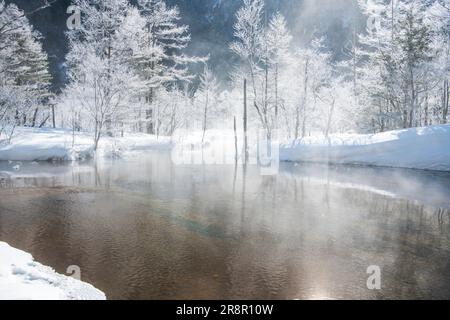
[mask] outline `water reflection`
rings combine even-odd
[[[209,299],[251,298],[258,299],[297,299],[450,298],[450,183],[449,174],[405,170],[284,164],[278,176],[262,177],[256,167],[212,166],[173,166],[168,155],[154,154],[122,160],[66,165],[42,164],[23,164],[19,172],[10,169],[10,163],[0,163],[0,239],[31,252],[37,259],[63,273],[69,265],[80,265],[83,279],[104,290],[109,298],[129,299]],[[367,266],[378,265],[382,270],[382,291],[371,291],[366,288]]]

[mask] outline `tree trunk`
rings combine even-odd
[[[206,135],[207,125],[208,109],[209,101],[209,97],[208,92],[206,95],[204,111],[203,126],[202,144],[203,146]]]
[[[248,127],[248,121],[247,116],[248,118],[247,109],[247,81],[248,80],[244,79],[244,113],[243,118],[244,138],[244,162],[247,163],[249,157],[248,150],[248,131],[247,133]]]
[[[56,128],[56,124],[55,113],[55,105],[53,104],[51,105],[52,113],[52,122],[53,128]]]
[[[16,126],[20,126],[20,115],[18,109],[16,109],[15,116],[15,124]]]
[[[279,112],[278,99],[278,75],[279,69],[278,64],[276,64],[275,69],[275,129],[278,129],[278,116]]]
[[[39,108],[36,108],[33,114],[32,123],[32,125],[31,125],[33,128],[36,127],[37,113],[38,115]]]
[[[447,124],[448,120],[447,120],[449,108],[450,93],[449,86],[449,82],[447,78],[444,82],[443,95],[443,124]]]
[[[106,126],[106,135],[110,137],[113,137],[112,126],[112,120],[110,115],[109,114],[106,118],[105,124]]]
[[[307,117],[306,113],[307,109],[307,100],[308,92],[309,72],[309,61],[308,59],[305,63],[305,73],[304,88],[303,107],[302,105],[303,111],[302,130],[302,137],[303,139],[306,135],[306,125]]]
[[[239,156],[238,149],[238,144],[237,127],[237,123],[236,116],[234,116],[234,132],[235,154],[235,163],[239,162],[238,161]]]
[[[415,84],[413,68],[410,66],[411,93],[411,97],[409,98],[411,99],[410,103],[409,122],[409,128],[412,128],[414,123],[414,114],[416,107],[416,95]]]
[[[295,140],[298,140],[299,136],[300,120],[300,108],[298,105],[296,108],[295,131]]]
[[[153,101],[153,94],[154,96],[153,88],[150,88],[150,91],[146,99],[149,106],[149,107],[146,111],[146,124],[147,122],[146,128],[147,134],[155,134],[155,128],[153,120],[154,116],[154,111],[152,107]]]
[[[424,122],[425,126],[428,126],[429,124],[429,98],[428,91],[427,89],[425,100],[424,117]]]
[[[332,103],[328,117],[327,126],[325,134],[326,138],[328,138],[331,130],[331,126],[332,120],[334,114],[335,106],[335,100],[333,100]]]
[[[40,123],[39,128],[40,128],[44,127],[50,117],[49,115]]]
[[[96,120],[95,128],[94,143],[94,151],[97,151],[98,149],[99,143],[101,136],[101,134],[103,126],[102,122],[101,122],[98,120]]]
[[[146,120],[147,128],[146,133],[149,134],[154,134],[153,116],[153,109],[147,109],[146,112]]]

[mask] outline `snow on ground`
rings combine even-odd
[[[93,139],[92,134],[82,133],[76,133],[74,142],[71,130],[43,128],[42,129],[32,128],[17,128],[10,144],[2,143],[2,137],[0,137],[0,160],[11,161],[45,161],[50,160],[73,161],[88,158],[93,156]],[[170,148],[171,143],[169,138],[162,137],[158,138],[154,136],[143,134],[128,134],[124,137],[118,138],[105,137],[101,139],[98,154],[103,157],[114,156],[121,156],[129,151],[142,150],[165,149]]]
[[[322,137],[309,137],[290,143],[285,143],[281,145],[280,155],[281,161],[312,162],[322,163],[345,164],[379,166],[431,170],[450,171],[450,125],[437,125],[428,127],[400,130],[370,135],[358,135],[354,134],[334,135],[328,138]]]
[[[183,130],[176,131],[174,138],[174,147],[172,151],[172,161],[177,164],[235,164],[235,147],[234,132],[230,130],[208,130],[203,140],[203,132],[200,130],[191,131]],[[238,145],[239,153],[242,149],[242,142],[239,138]]]
[[[201,164],[234,165],[236,162],[236,144],[234,131],[225,129],[219,130],[208,130],[203,141],[203,132],[199,130],[192,131],[178,130],[173,138],[174,144],[172,150],[172,161],[177,164]],[[258,162],[257,159],[258,147],[258,136],[254,133],[257,130],[249,132],[248,137],[248,150],[249,156],[248,163],[255,166]],[[244,147],[242,131],[239,131],[237,144],[238,156],[238,163],[242,164],[244,160],[243,151]],[[259,135],[261,140],[263,135]]]
[[[427,127],[401,130],[369,135],[345,134],[333,135],[328,138],[315,136],[281,144],[280,151],[280,161],[289,161],[365,165],[450,171],[450,125],[438,125]],[[171,138],[153,136],[144,134],[128,134],[122,138],[103,137],[97,155],[101,157],[122,157],[134,151],[159,150],[170,150],[175,146],[174,155],[183,161],[206,162],[234,163],[234,135],[232,131],[210,130],[202,144],[202,132],[180,132],[175,135],[172,142]],[[0,143],[0,160],[15,161],[34,161],[57,160],[71,161],[93,157],[93,142],[91,133],[76,133],[75,143],[72,147],[72,134],[71,130],[51,129],[18,128],[11,144]],[[256,139],[250,138],[249,142],[251,154],[255,154]],[[20,163],[14,163],[16,172],[20,170]],[[242,151],[242,140],[239,136],[238,147]]]
[[[34,261],[33,257],[27,253],[14,248],[3,242],[0,242],[0,300],[106,300],[105,294],[91,285],[80,281],[73,278],[58,274],[52,269]]]
[[[362,165],[446,171],[450,171],[450,125],[437,125],[434,126],[393,131],[376,134],[363,135],[359,134],[336,134],[327,138],[323,136],[314,136],[294,141],[285,142],[280,145],[280,161],[324,163]],[[202,148],[202,132],[184,133],[175,138],[175,150],[180,159],[200,163],[204,161],[212,163],[221,163],[234,164],[234,135],[232,131],[220,130],[209,130]],[[251,135],[249,136],[250,157],[256,161],[256,150],[257,138]],[[242,139],[240,135],[238,150],[242,152]],[[193,148],[189,155],[189,148]]]

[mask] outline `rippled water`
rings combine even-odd
[[[14,172],[10,163],[0,163],[0,240],[32,253],[38,261],[51,266],[63,274],[70,265],[80,265],[82,278],[105,292],[110,299],[368,299],[418,298],[450,299],[450,174],[405,170],[284,164],[278,176],[262,177],[256,167],[212,166],[174,166],[167,154],[151,154],[120,160],[74,165],[40,164],[34,163],[22,164],[20,171]],[[367,289],[367,268],[372,265],[380,266],[382,271],[382,289],[373,291]]]

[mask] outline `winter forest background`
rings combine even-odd
[[[249,130],[262,129],[269,138],[277,128],[283,138],[292,140],[319,134],[326,137],[335,133],[372,133],[404,128],[448,123],[450,62],[450,0],[438,0],[280,1],[249,0],[183,1],[139,0],[8,1],[0,0],[0,137],[6,137],[2,143],[10,143],[17,127],[55,127],[92,133],[95,150],[103,136],[124,136],[128,133],[142,132],[158,136],[172,136],[177,130],[202,131],[204,136],[212,129],[232,130],[235,125],[241,126],[246,105]],[[66,28],[68,5],[73,5],[81,11],[81,23],[77,25],[76,17],[68,19],[74,28]]]

